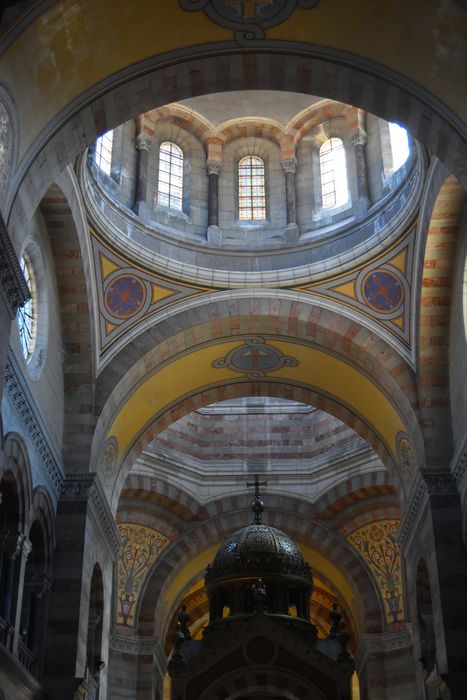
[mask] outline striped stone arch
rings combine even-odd
[[[375,470],[369,473],[361,474],[350,479],[337,484],[329,489],[325,494],[323,494],[317,503],[318,512],[316,517],[325,518],[331,518],[348,506],[355,506],[358,501],[366,500],[370,500],[377,496],[385,494],[391,496],[396,500],[397,496],[394,486],[387,471],[379,470]]]
[[[349,127],[353,124],[357,111],[354,106],[347,104],[332,102],[324,102],[302,111],[297,117],[289,126],[287,130],[287,134],[292,136],[295,147],[297,147],[302,138],[310,131],[317,126],[331,120],[341,118],[345,119],[348,123]]]
[[[278,124],[272,121],[262,120],[258,118],[239,118],[230,120],[221,124],[217,130],[217,134],[224,146],[237,139],[249,137],[268,139],[280,147],[286,135],[283,128]]]
[[[26,447],[22,438],[14,432],[10,432],[5,437],[4,453],[2,478],[5,478],[8,472],[15,483],[19,500],[19,521],[18,526],[20,530],[26,533],[30,526],[30,515],[33,495],[32,486],[32,477],[30,463]]]
[[[156,476],[152,477],[130,473],[126,480],[120,496],[121,501],[129,499],[141,500],[148,502],[148,507],[152,504],[156,504],[169,510],[177,516],[187,521],[197,521],[206,517],[206,511],[196,499],[189,494],[183,489]]]
[[[256,382],[235,380],[231,383],[220,383],[212,387],[208,387],[198,393],[181,399],[173,406],[168,408],[160,417],[156,417],[148,427],[144,429],[133,443],[120,467],[113,486],[112,499],[113,508],[116,508],[119,496],[128,474],[137,458],[150,442],[154,440],[159,433],[182,416],[204,406],[229,399],[247,396],[270,396],[305,403],[327,412],[341,420],[367,441],[388,469],[395,485],[402,494],[402,484],[392,456],[380,438],[363,419],[332,397],[324,396],[317,391],[301,386],[270,380],[265,380]]]
[[[143,635],[158,635],[161,639],[165,638],[170,620],[180,602],[188,590],[181,590],[177,600],[171,610],[167,610],[164,603],[165,593],[173,578],[183,570],[196,556],[212,546],[223,542],[232,532],[245,526],[245,514],[239,511],[220,515],[192,528],[176,542],[165,550],[156,563],[147,579],[137,614],[137,633]],[[353,550],[334,532],[319,522],[299,517],[294,513],[275,513],[272,509],[268,514],[268,524],[283,530],[299,543],[304,543],[317,550],[340,570],[347,579],[355,594],[355,610],[347,611],[353,618],[354,629],[370,633],[379,633],[385,628],[385,621],[383,607],[374,582],[363,563]],[[333,585],[321,571],[316,574],[332,587]],[[201,575],[205,572],[197,572]]]
[[[467,202],[466,192],[454,176],[448,176],[442,183],[434,201],[426,234],[419,306],[418,368],[418,389],[422,430],[424,435],[426,460],[427,466],[448,467],[453,453],[453,443],[449,367],[450,316],[457,241],[460,226]]]
[[[263,335],[309,342],[319,348],[330,352],[353,363],[367,373],[393,397],[403,412],[404,418],[417,433],[418,420],[412,412],[417,406],[417,395],[413,372],[401,356],[374,331],[335,311],[324,308],[308,297],[269,291],[263,296],[253,298],[244,293],[236,295],[233,291],[227,298],[213,294],[187,309],[180,308],[171,316],[152,323],[138,335],[137,343],[127,344],[103,369],[97,380],[97,401],[104,420],[109,410],[104,405],[114,390],[121,396],[128,392],[131,381],[142,379],[150,367],[169,359],[178,353],[189,351],[204,343],[244,335]],[[95,437],[99,437],[101,426],[97,426]],[[122,380],[116,387],[116,377]]]
[[[11,212],[10,223],[18,235],[24,222],[29,220],[45,193],[63,169],[102,133],[151,109],[198,95],[243,89],[263,89],[283,90],[320,96],[356,106],[390,121],[396,121],[408,127],[411,134],[444,162],[467,185],[467,147],[465,130],[457,117],[431,94],[408,79],[380,65],[344,52],[291,42],[280,42],[278,46],[270,46],[265,39],[263,51],[256,53],[230,45],[202,46],[171,56],[170,67],[165,56],[156,56],[115,73],[102,85],[83,90],[78,101],[66,107],[30,147],[17,172],[12,190],[15,196]]]
[[[215,131],[211,123],[199,114],[188,108],[181,105],[173,104],[164,105],[143,115],[144,124],[148,129],[150,133],[154,134],[155,130],[161,122],[167,122],[175,125],[191,134],[206,148],[207,141],[215,136]]]
[[[66,172],[57,183],[51,186],[41,201],[40,210],[46,225],[53,258],[58,295],[64,355],[63,359],[65,404],[62,457],[65,468],[89,470],[90,447],[95,419],[93,409],[94,396],[93,363],[93,343],[89,300],[93,297],[88,287],[91,283],[86,248],[87,229],[80,207],[79,195],[76,191],[72,175]]]

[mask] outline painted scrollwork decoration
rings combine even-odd
[[[319,0],[180,0],[181,7],[188,11],[203,11],[214,22],[224,27],[234,30],[235,40],[242,45],[264,38],[265,34],[264,30],[282,23],[297,9],[311,9],[319,5]]]
[[[169,541],[164,535],[150,528],[131,523],[123,523],[118,526],[122,540],[122,545],[118,558],[118,599],[117,622],[127,627],[134,625],[134,616],[139,594],[145,579],[152,565]]]

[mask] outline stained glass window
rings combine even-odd
[[[20,261],[21,268],[31,294],[31,298],[23,306],[18,309],[17,318],[21,348],[25,359],[30,359],[34,348],[36,332],[36,305],[34,295],[34,289],[33,278],[30,264],[23,256]]]
[[[239,163],[239,220],[266,220],[265,194],[265,172],[263,160],[256,156],[248,156],[241,159]]]
[[[323,208],[337,207],[347,203],[349,197],[344,146],[340,138],[331,138],[322,145],[319,153],[320,163],[322,201]]]
[[[389,130],[392,155],[392,170],[396,171],[404,164],[410,152],[407,130],[395,123],[389,123]]]
[[[182,211],[183,183],[183,152],[176,144],[169,142],[165,142],[160,145],[159,158],[158,201],[158,204],[174,209]]]

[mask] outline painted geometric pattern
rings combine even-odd
[[[97,286],[99,293],[99,330],[101,359],[107,356],[111,348],[115,350],[119,340],[129,341],[129,333],[138,332],[138,326],[143,325],[146,319],[163,309],[180,301],[209,292],[210,289],[181,283],[171,278],[153,274],[138,266],[113,251],[93,234],[92,239],[94,264]]]
[[[371,261],[364,266],[355,269],[350,272],[320,283],[300,286],[299,290],[306,293],[320,296],[343,304],[383,328],[390,342],[396,340],[398,348],[405,354],[412,348],[411,325],[411,310],[414,302],[411,297],[414,255],[415,227],[413,227],[404,238],[389,251]]]
[[[132,627],[135,623],[135,610],[137,609],[138,599],[146,577],[150,570],[152,565],[170,541],[164,535],[151,528],[131,523],[122,523],[118,525],[123,544],[119,552],[117,564],[117,622],[122,625]]]
[[[404,605],[400,549],[397,543],[397,534],[400,522],[399,520],[381,520],[366,525],[354,531],[347,536],[347,540],[363,559],[369,568],[378,586],[384,605],[388,624],[392,625],[404,621]]]

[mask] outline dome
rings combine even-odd
[[[278,576],[296,577],[304,580],[307,584],[311,584],[311,574],[310,567],[305,561],[299,548],[284,532],[263,523],[254,523],[235,532],[222,544],[211,566],[207,568],[206,583],[208,585],[220,579],[227,578]]]

